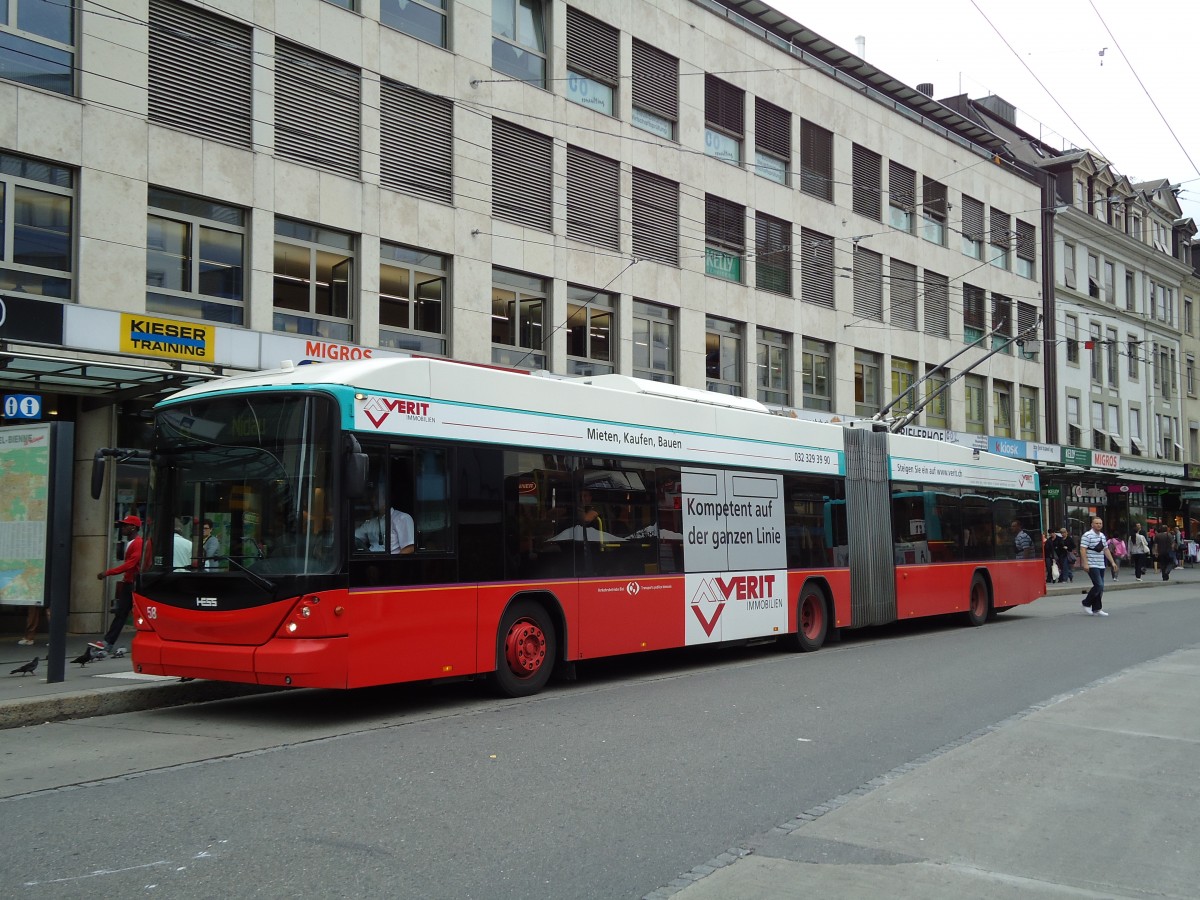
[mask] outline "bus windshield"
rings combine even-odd
[[[154,551],[143,569],[148,572],[238,573],[263,586],[272,575],[324,574],[333,570],[337,559],[337,540],[332,496],[336,423],[331,399],[320,395],[251,393],[189,402],[158,411],[155,428],[148,529]]]

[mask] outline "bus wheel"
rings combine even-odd
[[[828,634],[829,618],[823,594],[817,586],[807,585],[803,588],[797,607],[797,632],[791,636],[790,643],[793,649],[803,652],[816,651],[822,647]]]
[[[975,574],[971,584],[967,620],[970,625],[976,627],[985,624],[991,611],[991,602],[987,585],[982,575]]]
[[[498,633],[498,655],[494,683],[500,694],[510,697],[521,697],[535,694],[545,686],[553,670],[556,650],[556,637],[553,625],[543,607],[531,601],[525,600],[514,603],[503,618]]]

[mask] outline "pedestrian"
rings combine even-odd
[[[1125,543],[1115,536],[1111,536],[1107,542],[1107,546],[1110,552],[1110,558],[1112,562],[1111,572],[1113,581],[1118,581],[1120,562],[1124,557]]]
[[[206,570],[215,570],[219,568],[220,562],[220,543],[215,533],[213,520],[205,518],[202,522],[201,546],[204,561],[203,565]]]
[[[1169,530],[1161,527],[1154,536],[1154,547],[1157,555],[1160,573],[1163,581],[1169,581],[1169,577],[1174,565],[1174,560],[1172,552],[1172,536]]]
[[[1052,584],[1061,580],[1061,569],[1058,561],[1061,554],[1062,537],[1056,532],[1050,532],[1044,543],[1044,560],[1046,572],[1046,584]]]
[[[139,533],[142,523],[137,515],[127,515],[116,523],[120,528],[122,537],[127,541],[123,562],[117,566],[98,573],[97,578],[102,581],[107,577],[113,575],[122,575],[122,580],[117,584],[115,606],[112,622],[102,641],[89,642],[91,646],[107,654],[112,652],[132,610],[134,578],[140,567],[143,541]]]
[[[1087,569],[1092,584],[1082,602],[1086,614],[1092,615],[1109,616],[1108,612],[1102,609],[1102,600],[1106,567],[1106,561],[1116,566],[1107,544],[1107,539],[1102,530],[1103,520],[1097,517],[1092,519],[1092,528],[1080,537],[1080,550],[1086,554]]]
[[[1060,532],[1060,545],[1058,563],[1060,572],[1059,583],[1073,582],[1073,571],[1077,560],[1076,555],[1077,544],[1065,525]]]
[[[1129,547],[1134,565],[1135,581],[1142,582],[1142,577],[1147,570],[1150,551],[1146,536],[1142,530],[1142,523],[1135,523],[1135,532],[1130,536]]]

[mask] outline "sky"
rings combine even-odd
[[[966,93],[974,100],[994,93],[1018,108],[1017,125],[1061,150],[1078,147],[1096,150],[1133,183],[1166,178],[1182,187],[1179,198],[1185,214],[1200,223],[1200,117],[1192,113],[1200,99],[1200,73],[1192,66],[1194,30],[1192,3],[1173,0],[918,0],[914,4],[889,0],[765,0],[782,13],[851,52],[857,52],[856,37],[865,36],[865,60],[910,86],[932,81],[935,100]]]

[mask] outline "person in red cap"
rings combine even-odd
[[[128,515],[114,524],[120,526],[121,536],[127,541],[124,560],[121,564],[98,574],[97,579],[102,580],[111,575],[122,575],[122,580],[117,584],[114,614],[112,622],[102,641],[92,642],[88,645],[107,654],[112,652],[132,609],[133,599],[133,583],[141,562],[143,541],[139,533],[142,523],[137,515]]]

